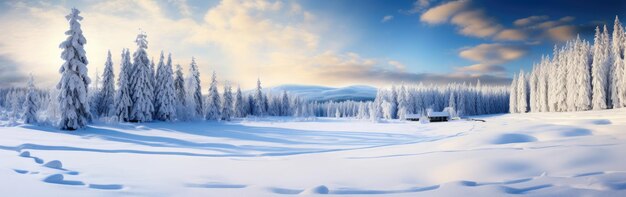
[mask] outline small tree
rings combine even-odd
[[[118,83],[117,81],[118,88],[115,97],[115,109],[114,114],[116,118],[120,121],[130,121],[130,112],[132,105],[132,101],[130,97],[130,87],[129,80],[132,67],[130,60],[130,54],[128,49],[123,50],[121,55],[120,74],[118,77]]]
[[[163,64],[163,51],[161,54],[158,68],[157,69],[157,73],[156,82],[158,91],[156,97],[156,119],[164,121],[173,121],[176,116],[176,95],[175,91],[173,75],[172,70],[171,54],[168,55],[167,64]]]
[[[28,124],[32,124],[37,122],[37,116],[38,106],[37,104],[39,99],[35,89],[33,76],[31,75],[29,80],[28,83],[28,89],[26,97],[26,100],[24,104],[25,108],[24,115],[24,123]]]
[[[240,87],[238,85],[237,89],[234,104],[234,113],[235,117],[245,117],[246,113],[245,107],[247,106],[247,105],[243,97]]]
[[[222,107],[221,112],[222,120],[230,121],[232,116],[233,116],[233,101],[232,90],[230,85],[227,81],[224,86],[224,90],[222,100]]]
[[[114,105],[115,89],[114,85],[115,81],[114,79],[113,64],[111,58],[111,54],[108,50],[103,76],[102,86],[99,92],[98,99],[97,98],[98,103],[97,112],[99,117],[106,117],[114,114]]]
[[[192,117],[198,117],[202,115],[204,111],[203,108],[203,101],[201,92],[201,88],[200,73],[194,58],[192,56],[192,61],[190,65],[190,75],[188,81],[188,86],[186,91],[188,95],[188,101],[189,107],[193,108]]]
[[[216,120],[220,119],[220,97],[217,88],[217,83],[216,74],[217,73],[213,72],[212,79],[209,90],[209,94],[207,100],[207,109],[206,116],[205,116],[207,120]]]

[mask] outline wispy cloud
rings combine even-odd
[[[393,19],[395,17],[392,15],[387,15],[385,16],[381,19],[382,24],[383,23],[387,22]]]

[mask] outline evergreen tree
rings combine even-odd
[[[24,119],[24,123],[28,124],[32,124],[37,122],[37,112],[39,109],[37,104],[39,99],[34,84],[34,80],[32,75],[31,75],[28,82],[28,86],[26,98],[24,105],[25,108],[23,117]]]
[[[190,98],[188,104],[192,107],[195,112],[193,116],[197,117],[203,114],[204,110],[203,109],[203,101],[201,91],[201,87],[200,74],[197,65],[195,61],[195,58],[192,58],[192,61],[190,65],[190,75],[188,81],[187,95],[188,93]]]
[[[218,83],[217,85],[216,73],[214,71],[212,75],[212,80],[209,88],[209,92],[207,100],[207,106],[206,110],[207,110],[205,118],[208,120],[219,120],[221,116],[220,113],[220,97],[217,88]]]
[[[262,92],[261,82],[260,81],[260,77],[257,81],[257,87],[254,96],[254,103],[253,107],[254,115],[260,116],[264,116],[265,114],[265,107],[264,96]]]
[[[186,98],[185,83],[181,65],[177,63],[176,68],[174,83],[174,87],[176,96],[177,106],[177,113],[180,117],[181,116],[186,113]]]
[[[513,74],[513,78],[510,89],[510,93],[509,106],[510,106],[509,111],[511,113],[518,113],[518,102],[517,104],[518,97],[517,95],[518,89],[517,74]]]
[[[575,52],[576,80],[577,91],[575,103],[575,111],[583,111],[591,109],[592,89],[591,68],[590,51],[590,47],[588,42],[582,41],[577,37],[577,43],[575,48]]]
[[[607,29],[605,24],[603,31],[601,33],[599,27],[596,27],[596,33],[594,38],[594,42],[592,68],[592,85],[593,89],[592,108],[596,110],[603,109],[607,109],[609,105],[608,104],[609,70],[610,66],[609,57],[610,52],[609,43],[609,39]]]
[[[115,97],[115,109],[114,114],[119,121],[130,121],[130,110],[132,106],[132,101],[130,95],[130,86],[129,82],[132,65],[130,61],[130,52],[126,49],[122,51],[121,57],[120,72],[117,83],[118,87]]]
[[[98,106],[97,109],[98,116],[103,117],[107,117],[113,115],[115,110],[115,105],[114,101],[115,97],[115,78],[113,70],[113,63],[111,59],[111,54],[108,50],[103,76],[102,86],[99,92]]]
[[[245,106],[246,106],[245,102],[246,103],[243,97],[240,87],[238,85],[237,89],[234,104],[234,113],[235,117],[242,118],[240,117],[245,117],[246,113]]]
[[[230,121],[233,115],[233,102],[232,89],[229,83],[227,81],[224,86],[224,90],[222,98],[222,107],[221,112],[222,120]]]
[[[457,105],[457,103],[455,99],[454,91],[451,91],[450,94],[448,103],[448,107],[451,109],[450,114],[452,117],[456,117]]]
[[[528,85],[526,81],[525,74],[523,71],[521,71],[518,78],[518,92],[517,94],[518,98],[517,102],[518,108],[518,112],[522,113],[526,113],[528,110],[528,102],[527,98],[528,94],[528,89],[527,85]]]
[[[71,13],[65,17],[69,22],[70,26],[69,30],[64,33],[68,36],[65,41],[61,43],[59,47],[63,50],[61,57],[65,62],[60,69],[61,79],[57,86],[59,90],[58,100],[60,104],[61,117],[59,124],[60,128],[64,130],[74,130],[84,128],[91,119],[88,101],[87,99],[88,93],[88,87],[90,80],[87,69],[88,61],[85,52],[84,47],[86,40],[82,33],[80,22],[84,18],[79,16],[80,12],[78,9],[72,8]]]
[[[281,111],[280,115],[285,116],[289,116],[291,113],[291,109],[289,97],[286,91],[283,91],[281,102]]]
[[[161,52],[160,61],[157,70],[156,84],[158,89],[156,97],[156,118],[163,121],[173,121],[176,116],[176,101],[177,97],[174,82],[173,76],[171,54],[168,55],[167,63],[163,65],[163,52]]]
[[[148,47],[147,35],[142,32],[137,37],[136,42],[138,46],[137,50],[133,53],[133,61],[134,69],[130,78],[130,89],[132,104],[130,115],[130,122],[145,122],[152,121],[154,112],[154,108],[153,104],[154,100],[154,89],[151,74],[150,61],[147,56],[146,50]]]
[[[619,108],[623,107],[626,103],[623,95],[626,93],[624,85],[624,74],[626,73],[624,69],[624,44],[626,40],[623,27],[620,22],[618,17],[616,16],[613,29],[611,51],[612,51],[611,58],[612,59],[610,91],[611,95],[612,107],[615,108]]]

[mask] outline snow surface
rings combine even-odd
[[[127,196],[276,196],[295,195],[304,196],[326,194],[333,196],[381,194],[385,196],[502,196],[520,194],[534,196],[626,196],[626,110],[616,110],[558,113],[507,114],[476,117],[487,122],[461,120],[444,123],[428,123],[392,121],[376,123],[347,119],[327,119],[305,120],[282,118],[266,118],[220,122],[197,122],[122,124],[97,123],[84,130],[68,132],[41,126],[23,125],[12,127],[0,127],[0,194],[8,196]]]

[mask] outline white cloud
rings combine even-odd
[[[395,17],[392,15],[387,15],[385,16],[381,19],[382,24],[383,23],[387,22],[393,19]]]
[[[434,7],[429,9],[420,16],[420,20],[432,24],[439,24],[447,22],[450,17],[459,12],[468,8],[469,6],[469,0],[459,0],[457,1],[453,1]]]

